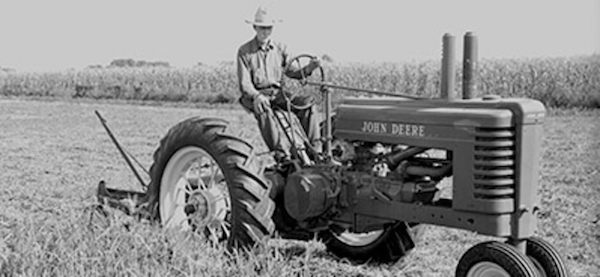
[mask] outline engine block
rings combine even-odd
[[[435,203],[431,209],[418,209],[401,204],[381,205],[367,199],[359,200],[354,213],[372,216],[388,217],[400,220],[426,222],[467,229],[474,229],[485,234],[519,237],[530,236],[535,228],[535,213],[538,208],[537,190],[538,162],[540,151],[542,126],[545,110],[540,102],[529,99],[504,99],[489,97],[490,98],[450,101],[439,100],[411,101],[391,99],[367,99],[361,98],[347,99],[338,107],[335,122],[334,137],[350,142],[376,142],[393,145],[398,144],[445,151],[452,166],[452,198]],[[400,209],[393,212],[375,212],[383,210]],[[406,210],[417,211],[417,215]]]

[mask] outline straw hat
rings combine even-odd
[[[251,24],[257,26],[272,26],[276,24],[281,22],[281,20],[273,17],[272,16],[266,8],[262,7],[258,7],[258,8],[255,14],[254,20],[246,20],[245,19],[246,23]]]

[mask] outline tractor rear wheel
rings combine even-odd
[[[404,222],[399,222],[386,226],[382,229],[364,233],[354,233],[346,231],[338,234],[331,230],[322,231],[321,237],[328,250],[340,257],[349,259],[358,262],[365,262],[369,261],[386,263],[391,262],[395,262],[408,253],[415,245],[413,239],[413,235],[418,236],[419,230],[421,226],[410,227]]]
[[[274,225],[271,219],[274,209],[274,203],[269,197],[269,187],[261,175],[262,170],[253,153],[253,146],[231,134],[226,121],[218,119],[190,118],[171,128],[154,154],[154,163],[150,169],[151,181],[149,190],[150,204],[158,204],[157,215],[164,227],[171,228],[189,229],[205,234],[213,241],[227,241],[229,246],[246,246],[254,243],[273,232]]]

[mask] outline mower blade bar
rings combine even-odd
[[[147,188],[148,185],[145,183],[134,166],[122,147],[121,146],[114,136],[109,128],[106,123],[106,121],[100,114],[96,109],[94,112],[99,119],[104,128],[122,156],[134,174],[135,176],[142,186],[142,187]]]
[[[103,204],[108,206],[122,211],[128,215],[133,215],[138,213],[139,207],[145,197],[145,193],[140,192],[123,190],[107,188],[104,180],[99,182],[97,190],[97,198],[99,203]]]

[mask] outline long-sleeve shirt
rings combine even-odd
[[[285,45],[271,40],[263,45],[259,45],[256,37],[241,46],[238,51],[237,56],[237,69],[239,88],[243,96],[255,97],[258,94],[260,89],[274,87],[280,87],[284,74],[289,77],[298,79],[301,75],[298,66],[291,66],[287,72],[283,72],[291,58]]]

